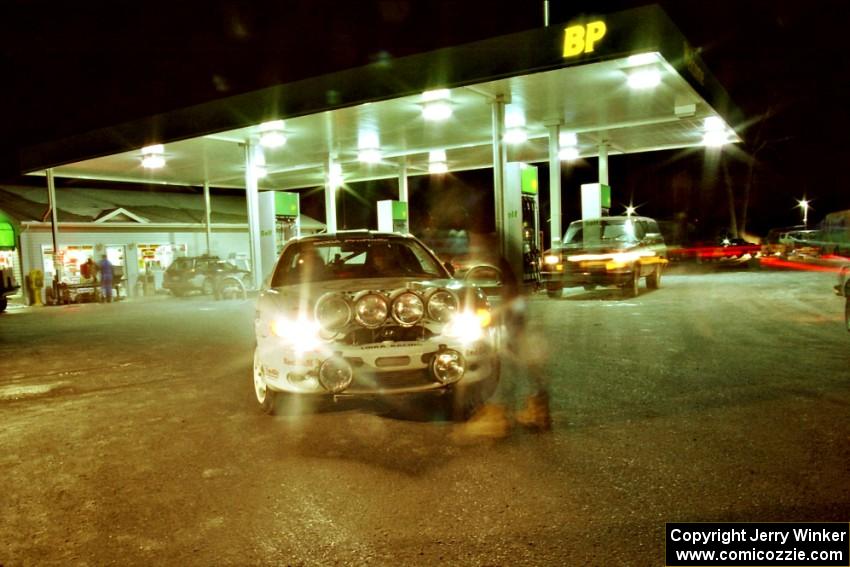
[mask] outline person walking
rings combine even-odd
[[[527,319],[528,301],[522,285],[515,275],[509,263],[503,258],[499,258],[498,267],[501,273],[501,287],[500,302],[495,311],[503,332],[500,355],[501,363],[501,377],[493,402],[486,403],[458,429],[458,438],[503,438],[509,435],[514,423],[532,432],[550,432],[552,425],[549,402],[548,385],[542,367],[545,356],[542,341],[533,341],[527,330]],[[517,408],[517,392],[520,387],[528,391],[522,407]]]
[[[101,260],[99,263],[99,269],[101,281],[102,301],[107,302],[112,302],[113,280],[113,266],[105,254],[103,255]]]

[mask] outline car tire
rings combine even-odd
[[[252,368],[253,376],[253,386],[255,397],[264,413],[271,415],[276,414],[278,403],[278,393],[267,386],[264,381],[262,375],[259,362],[259,357],[257,348],[255,348]]]
[[[589,291],[594,291],[597,287],[597,285],[595,284],[584,284],[583,287],[584,290]]]
[[[0,296],[0,313],[4,312],[7,308],[8,302],[7,298],[4,296]]]
[[[559,286],[555,287],[546,287],[547,296],[550,298],[560,298],[562,295],[562,287]]]
[[[647,288],[652,289],[659,289],[661,285],[662,273],[662,268],[661,264],[658,264],[652,274],[648,275],[646,280]]]
[[[640,267],[636,265],[632,268],[630,281],[623,286],[623,293],[624,297],[631,298],[637,297],[639,293],[640,271]]]

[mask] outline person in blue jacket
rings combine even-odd
[[[99,263],[99,268],[101,281],[102,299],[105,302],[112,302],[113,280],[113,267],[106,255],[103,255],[101,260]]]

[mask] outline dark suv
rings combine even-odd
[[[242,294],[251,284],[250,272],[239,268],[227,261],[214,256],[200,256],[198,257],[185,257],[176,259],[166,271],[164,275],[163,287],[176,296],[182,296],[192,292],[199,292],[203,294],[212,295],[218,300],[234,291]]]
[[[647,287],[654,289],[659,287],[663,268],[668,263],[666,246],[656,221],[650,218],[637,216],[619,216],[575,221],[571,223],[559,248],[547,251],[544,255],[541,270],[541,279],[550,297],[559,297],[564,287],[582,286],[586,289],[594,289],[597,285],[621,287],[626,297],[637,297],[640,277],[646,277]]]

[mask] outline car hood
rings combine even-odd
[[[564,256],[569,256],[587,254],[599,255],[610,254],[625,253],[637,250],[643,247],[638,244],[618,244],[614,245],[605,243],[607,244],[585,245],[579,244],[571,245],[567,245],[561,248],[556,252]]]

